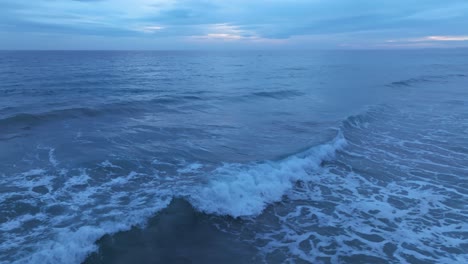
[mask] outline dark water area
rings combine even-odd
[[[215,223],[219,221],[227,221],[239,226],[243,223],[238,219],[217,219],[211,216],[198,212],[186,200],[176,199],[166,208],[161,211],[154,217],[149,220],[147,225],[144,229],[134,228],[129,231],[103,237],[97,242],[100,247],[99,252],[91,255],[85,263],[130,263],[134,262],[141,263],[248,263],[259,260],[256,256],[260,253],[252,244],[244,243],[236,236],[217,229]]]
[[[453,50],[375,51],[152,52],[114,51],[0,52],[0,263],[426,263],[468,263],[468,49]]]

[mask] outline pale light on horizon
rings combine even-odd
[[[440,41],[468,41],[468,36],[429,36],[425,38],[425,40]]]

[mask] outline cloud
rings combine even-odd
[[[67,38],[79,35],[81,40],[89,36],[99,36],[99,39],[122,37],[146,39],[169,39],[181,45],[186,41],[224,45],[223,43],[253,43],[298,45],[306,48],[311,46],[336,47],[356,46],[371,47],[409,43],[441,43],[457,42],[463,43],[468,33],[468,2],[464,0],[441,1],[437,0],[398,0],[386,1],[364,0],[264,0],[260,1],[244,0],[229,1],[217,0],[77,0],[70,1],[60,0],[2,0],[0,7],[0,34],[12,36],[18,34],[32,35],[36,34],[60,36]],[[13,38],[7,43],[15,43]],[[4,44],[0,43],[0,48],[5,48]]]
[[[426,41],[468,41],[468,35],[466,36],[432,36],[424,37],[423,40]]]
[[[136,31],[139,31],[147,33],[151,33],[162,30],[165,28],[161,26],[157,26],[153,25],[154,26],[145,26],[137,28]]]
[[[233,40],[237,40],[251,38],[258,38],[255,33],[243,30],[238,26],[231,25],[227,24],[212,24],[205,27],[206,34],[193,36],[194,38],[205,39],[212,39]]]
[[[440,35],[436,36],[428,36],[416,38],[396,39],[384,41],[387,43],[415,43],[422,42],[426,43],[435,42],[461,42],[468,41],[468,35],[461,35],[457,36],[453,35],[452,36],[448,35]]]

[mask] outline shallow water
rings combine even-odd
[[[424,50],[420,51],[242,52],[0,52],[0,262],[27,263],[290,263],[461,263],[468,261],[468,89],[468,50]]]

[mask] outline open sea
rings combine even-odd
[[[135,263],[468,263],[468,49],[428,50],[389,51],[216,51],[212,52],[90,51],[0,51],[0,263],[64,264]]]

